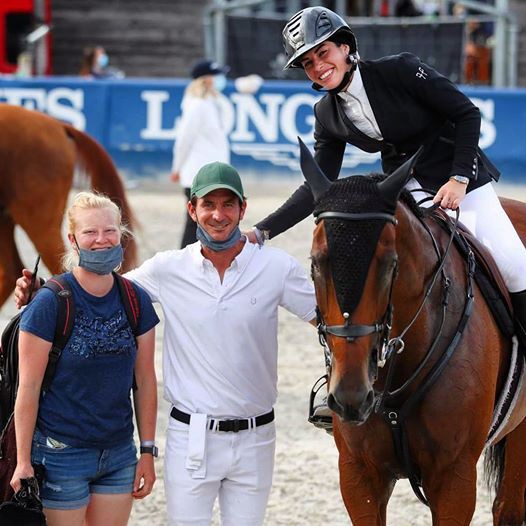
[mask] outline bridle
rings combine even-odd
[[[378,352],[380,348],[385,347],[388,343],[391,327],[393,314],[392,295],[394,283],[397,273],[397,264],[393,268],[389,290],[388,304],[381,320],[370,325],[354,324],[350,323],[350,313],[344,311],[343,316],[345,320],[344,325],[327,325],[323,319],[321,312],[317,307],[317,326],[320,343],[324,348],[326,357],[327,367],[330,368],[331,363],[330,353],[327,342],[327,335],[332,335],[338,337],[345,338],[347,342],[352,342],[357,338],[373,334],[378,334],[377,342],[374,349]],[[352,213],[329,211],[318,213],[315,219],[317,225],[321,219],[341,219],[349,221],[382,220],[391,223],[396,226],[399,222],[394,215],[386,213],[375,212],[359,213]]]
[[[373,334],[378,334],[377,342],[373,349],[377,352],[378,366],[383,367],[390,356],[395,352],[399,354],[403,351],[405,344],[403,338],[417,319],[429,297],[439,275],[443,275],[443,285],[447,296],[450,283],[449,278],[443,274],[443,268],[457,229],[460,210],[456,209],[456,216],[447,245],[442,255],[436,241],[428,226],[423,221],[422,224],[430,236],[439,261],[420,304],[413,317],[409,323],[398,337],[391,339],[389,337],[392,326],[393,310],[392,297],[395,279],[398,271],[398,265],[393,266],[386,310],[380,321],[370,325],[354,324],[350,323],[350,313],[346,312],[342,313],[345,320],[344,325],[327,325],[324,320],[319,308],[317,308],[317,326],[320,344],[324,347],[327,369],[331,367],[331,351],[327,343],[327,335],[345,338],[348,342],[352,342],[357,338]],[[383,220],[397,226],[398,221],[393,214],[378,212],[352,213],[331,211],[325,211],[316,215],[315,220],[316,225],[323,219],[341,219],[350,221]],[[432,213],[439,205],[434,205],[426,210],[427,215]],[[442,326],[439,331],[431,348],[434,349],[440,335]],[[433,196],[422,199],[418,205],[434,198]],[[444,321],[445,312],[444,312],[441,327]]]

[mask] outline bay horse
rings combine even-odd
[[[314,195],[316,220],[311,253],[311,270],[316,292],[320,338],[329,353],[328,404],[333,412],[334,437],[339,453],[340,490],[353,526],[386,525],[386,508],[397,479],[409,478],[417,496],[430,506],[433,525],[470,525],[476,502],[477,462],[484,448],[492,422],[492,413],[510,361],[511,339],[503,337],[473,277],[473,258],[466,262],[449,233],[419,209],[409,198],[399,199],[403,188],[410,177],[416,155],[388,177],[356,176],[329,182],[305,146],[301,144],[301,169]],[[497,489],[493,509],[494,525],[521,525],[525,519],[526,459],[526,422],[521,415],[513,430],[488,450],[486,460]],[[517,203],[508,203],[518,211]]]
[[[90,178],[92,189],[105,194],[118,204],[121,209],[124,223],[132,230],[136,222],[125,194],[124,186],[111,158],[101,145],[87,134],[42,113],[2,103],[0,109],[0,308],[14,288],[16,279],[21,275],[23,264],[16,246],[14,234],[15,225],[19,225],[26,233],[49,270],[53,274],[61,272],[61,258],[65,251],[65,247],[62,235],[62,222],[69,193],[72,186],[75,167],[77,163]],[[123,271],[134,268],[137,258],[137,248],[133,237],[122,241],[125,251]]]

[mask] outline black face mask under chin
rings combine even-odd
[[[347,56],[347,62],[352,65],[350,69],[345,73],[342,80],[338,86],[330,90],[326,90],[327,92],[335,95],[342,91],[346,87],[350,81],[353,74],[357,67],[358,59],[352,55]],[[312,83],[312,88],[317,91],[324,91],[322,86],[317,83]]]

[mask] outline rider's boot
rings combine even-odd
[[[514,311],[514,317],[515,325],[517,336],[523,348],[526,348],[526,290],[514,293],[510,293],[511,298]]]

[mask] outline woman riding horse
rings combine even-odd
[[[424,144],[424,150],[415,168],[409,185],[438,191],[434,201],[446,209],[454,210],[462,203],[460,219],[491,252],[510,292],[518,325],[526,329],[526,250],[499,201],[491,183],[499,178],[499,172],[477,146],[480,132],[480,113],[477,107],[447,79],[417,57],[408,53],[390,56],[372,61],[360,61],[355,36],[346,22],[335,13],[325,7],[311,7],[294,14],[283,30],[284,46],[288,59],[285,68],[303,68],[314,89],[326,93],[315,106],[315,157],[322,170],[331,181],[338,178],[347,142],[367,152],[381,152],[384,173],[391,173]],[[277,211],[258,223],[250,237],[253,242],[275,237],[312,213],[314,206],[312,194],[305,183]]]

